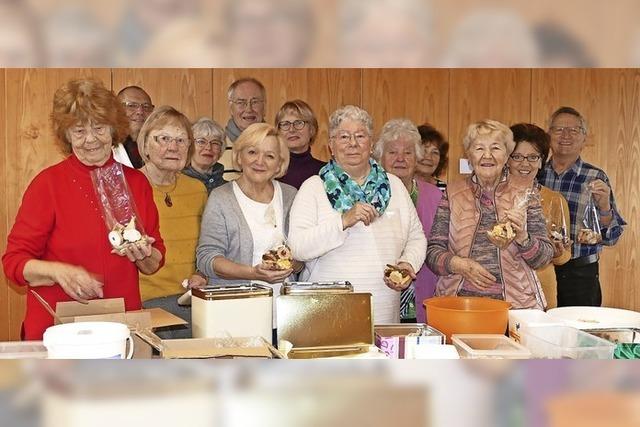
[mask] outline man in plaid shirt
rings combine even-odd
[[[604,245],[611,246],[615,244],[623,233],[623,225],[627,224],[618,212],[609,180],[604,171],[583,161],[579,156],[585,144],[587,131],[586,121],[578,111],[570,107],[561,107],[552,114],[550,120],[549,133],[551,141],[552,156],[540,173],[539,180],[541,184],[562,194],[568,202],[570,214],[570,236],[573,241],[572,256],[571,260],[563,265],[555,267],[557,280],[557,298],[558,306],[600,306],[602,301],[599,279],[598,254]],[[578,243],[577,235],[581,228],[586,228],[583,223],[583,216],[589,200],[587,188],[591,189],[596,206],[600,224],[602,241],[598,244],[588,245]]]

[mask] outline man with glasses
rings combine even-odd
[[[601,306],[602,298],[599,277],[598,255],[604,245],[611,246],[615,244],[623,233],[623,227],[626,223],[617,210],[614,196],[606,173],[600,169],[583,161],[580,156],[586,142],[587,126],[584,117],[572,107],[561,107],[552,114],[550,119],[549,133],[551,142],[552,156],[540,173],[539,180],[541,184],[561,193],[566,199],[569,205],[571,228],[570,233],[573,243],[571,260],[563,265],[555,267],[557,279],[557,298],[558,306]],[[590,188],[596,206],[601,232],[602,241],[593,245],[580,244],[577,237],[579,230],[586,227],[583,222],[589,192]]]
[[[226,126],[225,131],[227,139],[226,149],[220,160],[225,168],[225,179],[230,180],[238,177],[238,171],[234,170],[232,166],[232,150],[233,144],[242,132],[252,124],[259,123],[264,121],[266,98],[266,91],[264,85],[256,79],[251,77],[237,79],[228,88],[227,96],[230,114],[230,118]]]
[[[117,97],[123,106],[129,122],[130,132],[126,139],[123,143],[121,148],[124,148],[124,152],[114,150],[114,156],[116,160],[124,164],[138,169],[144,165],[144,162],[140,155],[136,141],[141,128],[147,118],[154,109],[150,96],[141,88],[137,86],[127,86],[118,92]]]

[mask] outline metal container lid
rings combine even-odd
[[[288,282],[284,283],[280,291],[281,295],[301,295],[306,294],[329,293],[353,293],[353,287],[351,283],[347,281],[328,281],[326,282]]]
[[[198,289],[192,289],[192,296],[206,300],[222,300],[246,298],[259,297],[273,297],[273,290],[271,287],[254,283],[245,283],[247,284],[228,285],[210,286]]]

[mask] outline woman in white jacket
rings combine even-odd
[[[372,119],[366,111],[354,106],[346,106],[331,114],[329,126],[329,145],[333,158],[318,174],[305,181],[297,194],[290,212],[289,244],[295,258],[307,263],[301,276],[301,280],[318,281],[348,280],[352,283],[356,292],[369,292],[373,295],[374,323],[399,322],[400,291],[410,285],[410,281],[399,284],[384,276],[386,264],[394,264],[413,279],[424,262],[427,241],[409,194],[399,178],[385,172],[383,168],[370,157],[372,146]]]

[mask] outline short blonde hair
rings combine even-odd
[[[472,143],[481,138],[492,138],[504,145],[508,156],[512,153],[515,148],[515,144],[511,129],[502,123],[491,119],[485,119],[469,125],[467,132],[463,140],[463,146],[465,151],[467,153]]]
[[[373,151],[373,156],[378,162],[382,157],[387,143],[403,139],[413,143],[417,162],[424,158],[424,149],[421,140],[420,134],[416,126],[411,120],[404,118],[400,118],[398,119],[392,119],[385,123],[375,144]]]
[[[289,166],[290,158],[289,150],[285,140],[280,137],[275,127],[267,123],[253,123],[243,131],[233,145],[232,152],[232,164],[234,169],[242,171],[238,161],[238,159],[241,151],[248,147],[261,145],[267,137],[275,137],[278,143],[278,149],[281,161],[279,169],[274,178],[279,178],[285,175]]]
[[[149,134],[153,131],[161,128],[168,124],[172,124],[183,128],[187,134],[189,145],[187,156],[187,162],[191,159],[194,149],[193,138],[193,134],[190,121],[185,115],[171,106],[163,105],[156,108],[148,117],[145,121],[139,133],[137,140],[138,149],[141,157],[146,162],[150,161],[147,148],[148,138]]]
[[[307,122],[310,127],[310,146],[315,141],[318,130],[318,122],[312,109],[305,101],[297,99],[295,100],[285,102],[275,116],[275,127],[278,128],[279,123],[288,112],[298,116],[303,120]]]
[[[110,128],[113,146],[122,143],[129,133],[129,123],[122,105],[113,92],[106,88],[102,82],[90,79],[74,79],[64,84],[55,91],[53,102],[53,107],[51,115],[51,120],[57,143],[65,155],[72,153],[72,147],[68,137],[68,130],[79,122],[85,124],[91,121],[97,124],[107,124]]]

